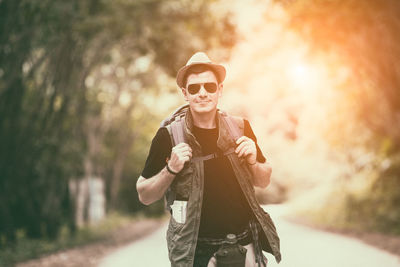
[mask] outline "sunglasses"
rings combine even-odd
[[[198,93],[201,87],[201,85],[203,85],[205,89],[208,93],[215,93],[217,90],[217,84],[212,82],[206,82],[208,83],[190,84],[189,84],[187,88],[189,93],[193,95]]]

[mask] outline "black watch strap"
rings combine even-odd
[[[167,171],[172,174],[175,175],[179,174],[177,173],[179,172],[175,172],[170,169],[168,164],[167,162],[166,167]]]

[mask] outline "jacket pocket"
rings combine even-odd
[[[186,248],[187,247],[183,245],[181,238],[182,238],[181,233],[182,230],[184,226],[184,223],[179,223],[171,216],[168,227],[166,236],[167,238],[168,254],[172,265],[170,266],[174,266],[174,264],[173,263],[177,261],[177,257],[178,259],[182,253]]]
[[[262,248],[264,250],[272,253],[273,250],[277,250],[279,251],[280,244],[280,240],[274,223],[268,212],[264,211],[263,210],[264,216],[264,222],[265,226],[261,228],[267,227],[265,228],[267,229],[262,229],[267,231],[268,233],[268,237],[264,235],[263,234],[263,238],[261,238]]]
[[[189,165],[183,169],[175,178],[171,186],[172,188],[176,193],[176,199],[181,200],[188,200],[191,192],[192,187],[193,171],[193,166]]]
[[[184,223],[177,222],[171,215],[169,227],[168,231],[170,231],[175,235],[183,228],[184,224]]]

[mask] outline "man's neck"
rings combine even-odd
[[[196,113],[191,111],[191,114],[193,118],[193,124],[198,127],[201,128],[209,129],[216,128],[216,122],[215,118],[216,114],[216,109],[215,111],[208,113]]]

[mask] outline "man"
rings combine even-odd
[[[185,66],[178,71],[177,82],[189,107],[180,112],[172,123],[160,128],[153,140],[144,170],[136,183],[140,201],[148,205],[166,196],[167,206],[172,215],[167,233],[169,256],[172,266],[216,266],[217,252],[225,242],[227,234],[235,234],[237,242],[246,248],[246,266],[266,266],[266,259],[263,255],[261,249],[273,254],[278,262],[280,261],[279,240],[273,223],[268,214],[263,211],[255,197],[253,186],[264,188],[270,183],[271,169],[256,142],[256,138],[247,120],[229,116],[217,109],[218,102],[222,94],[226,69],[221,65],[212,63],[205,53],[199,52],[191,57]],[[184,141],[176,139],[180,134]],[[182,135],[176,129],[181,129]]]

